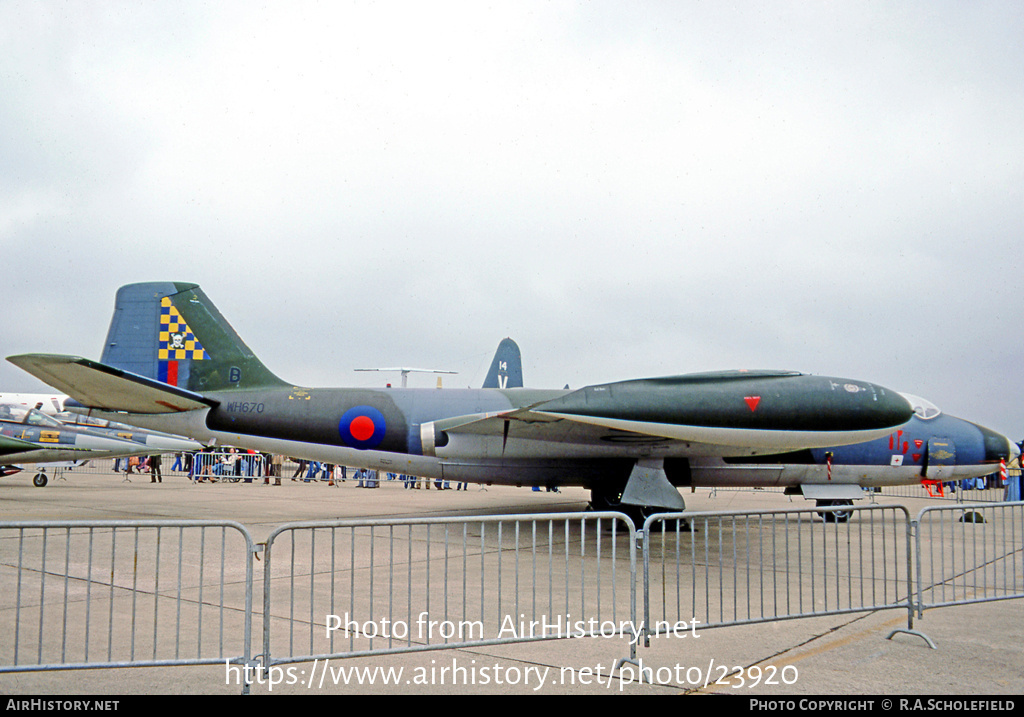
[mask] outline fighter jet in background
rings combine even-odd
[[[0,405],[0,475],[6,476],[19,472],[25,464],[36,465],[33,484],[41,488],[49,482],[45,469],[53,464],[79,464],[90,459],[147,455],[173,450],[196,450],[202,446],[192,441],[179,440],[176,448],[160,448],[146,443],[140,432],[135,432],[136,440],[107,429],[66,426],[59,421],[37,410]]]
[[[595,506],[682,510],[685,502],[676,487],[694,485],[694,466],[705,460],[744,459],[855,444],[888,437],[912,419],[913,407],[900,393],[866,381],[806,375],[788,371],[729,371],[616,382],[567,391],[518,388],[428,389],[304,388],[283,381],[261,363],[196,284],[163,282],[130,285],[120,288],[101,363],[76,356],[33,354],[8,357],[11,362],[74,398],[81,411],[200,440],[341,464],[449,480],[543,486],[578,485],[590,489]]]
[[[63,413],[53,417],[66,427],[74,430],[84,429],[93,433],[135,442],[146,446],[149,455],[163,453],[196,452],[203,449],[204,445],[191,439],[153,430],[149,430],[114,421],[77,414]]]

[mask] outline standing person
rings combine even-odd
[[[149,457],[149,467],[151,475],[151,483],[155,483],[159,482],[162,483],[162,473],[161,469],[162,465],[162,458],[161,454],[156,454]]]
[[[1024,455],[1020,455],[1017,459],[1018,465],[1021,469],[1019,475],[1008,475],[1007,482],[1004,495],[1003,500],[1007,502],[1012,502],[1021,501],[1024,496],[1024,465]],[[1019,446],[1024,452],[1024,441]]]
[[[303,482],[309,482],[318,479],[321,468],[321,465],[319,461],[310,461],[309,468]]]

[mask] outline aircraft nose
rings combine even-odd
[[[1001,460],[1008,462],[1019,454],[1019,448],[1005,436],[995,431],[979,426],[981,430],[984,440],[985,458],[986,461],[995,463]]]

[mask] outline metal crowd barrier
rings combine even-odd
[[[650,517],[639,532],[618,512],[294,523],[279,527],[259,546],[241,524],[221,521],[48,521],[0,523],[0,630],[11,638],[0,642],[0,673],[114,667],[227,664],[267,670],[284,663],[578,637],[628,637],[632,660],[640,638],[687,630],[886,609],[906,609],[909,628],[929,608],[1024,597],[1024,503],[928,507],[912,521],[902,505],[663,514]],[[262,616],[262,654],[253,655],[253,617]],[[253,606],[258,580],[262,579],[263,608]],[[254,574],[254,556],[265,549],[261,575]],[[638,584],[637,549],[643,550],[643,584]],[[822,520],[848,512],[848,520]],[[643,592],[642,616],[637,605],[638,590]]]
[[[643,526],[644,624],[647,638],[675,630],[693,620],[702,628],[747,624],[815,616],[893,608],[905,608],[912,628],[909,515],[903,506],[863,506],[855,507],[736,512],[705,512],[652,515]],[[822,520],[826,516],[849,512],[848,521]]]
[[[930,487],[920,484],[896,486],[886,486],[879,489],[879,493],[889,497],[919,499],[924,500],[963,503],[990,502],[994,503],[1003,502],[1007,499],[1007,486],[994,479],[976,478],[978,479],[966,479],[942,484],[941,493],[937,487]],[[1011,475],[1010,479],[1017,480],[1018,475]]]
[[[264,668],[291,662],[587,636],[632,636],[636,620],[636,530],[626,517],[612,512],[551,515],[521,515],[415,520],[351,520],[283,525],[267,537],[264,570],[264,628],[262,662]]]
[[[69,521],[0,523],[0,605],[0,629],[10,638],[0,642],[0,672],[139,666],[196,665],[250,662],[253,542],[243,526],[229,521],[170,521]]]
[[[203,480],[221,480],[231,482],[236,482],[243,480],[250,482],[255,478],[262,478],[266,473],[266,468],[264,456],[258,453],[253,454],[242,452],[199,452],[192,455],[192,467],[190,475],[194,481]]]
[[[916,581],[918,611],[920,615],[927,608],[992,601],[1024,597],[1024,503],[1006,503],[927,507],[920,512],[914,522],[917,572]]]

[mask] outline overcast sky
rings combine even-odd
[[[266,365],[286,380],[304,385],[379,385],[399,377],[353,372],[354,368],[405,365],[459,371],[445,386],[479,386],[499,339],[511,335],[522,347],[526,385],[549,388],[718,369],[773,368],[868,380],[927,397],[948,412],[1024,439],[1021,391],[1024,196],[1024,6],[1019,2],[384,2],[51,2],[0,1],[0,259],[5,286],[0,315],[0,355],[55,351],[99,358],[118,286],[140,280],[198,282]],[[0,391],[46,390],[36,380],[3,360]],[[435,377],[413,376],[410,386],[434,386]]]

